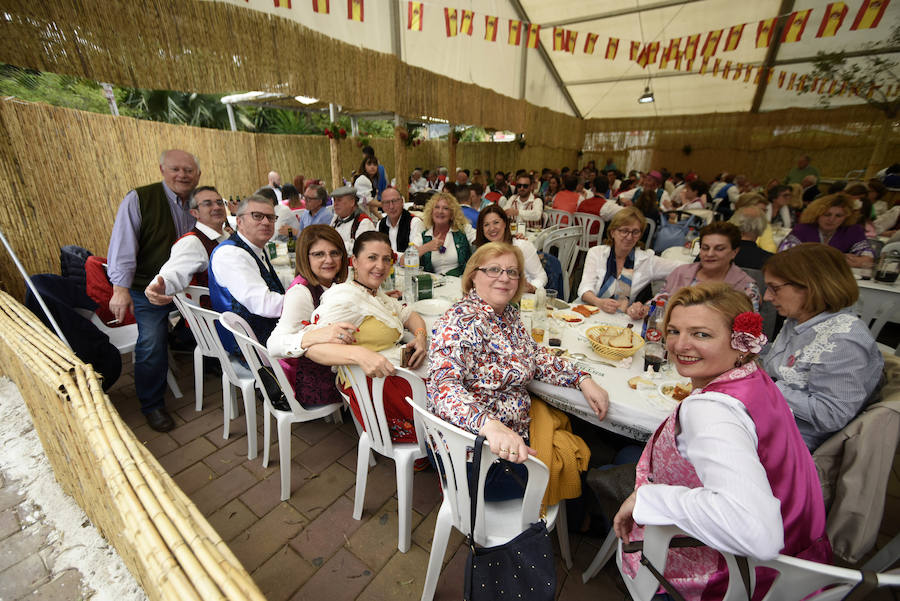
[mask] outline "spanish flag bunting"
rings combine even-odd
[[[781,36],[781,42],[785,43],[800,42],[807,22],[812,9],[805,10],[793,12],[788,18]]]
[[[804,74],[799,78],[798,79],[796,87],[797,91],[805,91],[805,86],[807,79],[807,75]]]
[[[890,0],[865,0],[860,8],[858,13],[850,29],[852,30],[865,29],[869,29],[877,27]]]
[[[756,48],[767,48],[771,43],[773,37],[775,24],[777,17],[775,18],[760,20],[757,27]]]
[[[782,88],[784,84],[786,76],[786,72],[780,70],[779,74],[778,83],[778,88]]]
[[[351,20],[362,22],[364,21],[364,0],[348,0],[348,19]]]
[[[743,66],[742,63],[737,63],[735,67],[734,74],[732,77],[732,80],[735,81],[739,80],[741,76],[743,70]]]
[[[674,67],[672,67],[676,70],[681,70],[682,62],[683,55],[679,52],[676,57],[675,56]]]
[[[753,67],[751,66],[747,66],[745,70],[744,82],[749,83],[752,73]],[[759,71],[757,68],[757,80]]]
[[[527,47],[532,49],[536,49],[538,47],[539,41],[540,25],[534,24],[528,24],[527,39]]]
[[[828,37],[833,37],[841,26],[846,16],[848,9],[845,3],[841,2],[834,2],[828,4],[825,10],[825,15],[822,20],[816,35],[817,38]]]
[[[766,79],[767,83],[771,83],[771,81],[774,75],[774,70],[770,68],[766,68]]]
[[[553,51],[564,51],[566,48],[566,43],[565,38],[566,34],[566,30],[562,28],[554,27],[553,30]]]
[[[846,93],[847,85],[847,81],[843,81],[840,89],[837,94],[842,96]]]
[[[471,36],[473,35],[474,12],[470,10],[461,9],[461,15],[459,27],[459,33]]]
[[[312,0],[313,11],[317,13],[330,14],[330,0]]]
[[[491,16],[485,15],[485,40],[488,41],[495,42],[496,41],[498,26],[498,16]]]
[[[680,44],[681,38],[675,38],[670,41],[668,47],[662,52],[659,67],[661,69],[666,68],[669,62],[680,61]]]
[[[408,29],[415,31],[422,31],[423,19],[423,2],[408,1]]]
[[[615,60],[619,43],[619,38],[609,37],[605,57],[605,58],[609,60]]]
[[[508,44],[518,46],[521,44],[522,22],[518,20],[509,20],[508,31]]]
[[[699,71],[700,75],[706,74],[707,70],[708,70],[709,58],[703,58],[701,64]]]
[[[815,91],[819,83],[819,78],[813,78],[813,80],[810,86],[810,91]]]
[[[764,68],[758,68],[756,74],[754,78],[754,84],[759,84],[761,77],[763,69]],[[750,70],[751,69],[748,69],[748,74]]]
[[[694,59],[686,59],[684,66],[684,70],[687,71],[692,71],[693,69]],[[676,68],[678,68],[677,65]]]
[[[286,8],[290,9],[292,8],[291,4],[291,0],[283,0],[284,4]],[[278,8],[282,5],[280,0],[273,0],[274,2],[274,7]]]
[[[713,76],[717,76],[719,72],[720,63],[720,59],[716,58],[714,63],[712,71]]]
[[[584,46],[584,54],[593,54],[598,37],[598,34],[592,33],[587,33]]]
[[[695,34],[687,37],[684,54],[689,61],[692,61],[696,56],[700,38],[701,34]]]
[[[736,49],[740,41],[745,24],[739,24],[731,27],[728,34],[723,51],[732,51]]]
[[[791,73],[787,86],[787,90],[792,90],[794,87],[794,85],[796,77],[796,73]]]
[[[652,42],[645,45],[638,57],[638,64],[645,69],[648,64],[652,64],[656,62],[658,52],[660,43],[658,42]]]
[[[567,51],[572,54],[575,53],[577,37],[579,32],[570,30],[567,30],[566,35],[566,41]]]
[[[708,32],[702,51],[703,58],[710,58],[716,53],[723,30],[719,29]]]
[[[835,89],[837,82],[836,80],[832,80],[829,85],[827,93],[830,95],[834,93],[834,89]]]
[[[458,14],[456,8],[444,8],[445,18],[445,31],[447,37],[453,37],[457,35],[458,31],[458,19],[457,21]]]
[[[659,69],[665,69],[668,65],[670,54],[670,48],[666,47],[661,53],[661,56],[659,65]]]
[[[722,71],[722,78],[727,80],[730,73],[731,66],[732,62],[729,60],[730,61],[726,61]]]
[[[639,56],[640,46],[640,42],[636,41],[631,41],[629,60],[633,61],[637,61]]]

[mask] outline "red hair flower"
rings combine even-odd
[[[743,353],[752,353],[757,354],[761,352],[762,348],[768,341],[767,337],[762,332],[762,319],[759,313],[753,312],[744,312],[735,317],[733,327],[731,342],[731,347]]]

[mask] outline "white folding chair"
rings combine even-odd
[[[362,417],[364,429],[360,431],[357,459],[356,482],[353,517],[358,521],[362,517],[369,464],[373,451],[394,460],[396,469],[398,504],[398,550],[404,553],[409,550],[411,537],[413,466],[415,460],[426,456],[421,428],[417,426],[417,443],[392,443],[383,403],[384,378],[371,378],[371,396],[364,371],[357,365],[340,366],[339,371],[350,383]],[[413,398],[424,405],[425,393],[425,382],[414,373],[398,367],[395,374],[410,383]]]
[[[543,213],[546,217],[545,225],[560,225],[561,227],[565,227],[573,225],[573,214],[569,212],[556,209],[544,209]],[[563,223],[565,217],[566,223]]]
[[[552,246],[557,248],[557,257],[560,262],[563,273],[563,300],[568,303],[570,296],[570,281],[578,256],[578,246],[582,236],[582,229],[576,226],[559,229],[544,237],[542,252],[549,253]]]
[[[215,323],[221,320],[221,314],[210,309],[205,309],[196,304],[183,293],[179,293],[174,300],[187,321],[196,341],[199,354],[195,350],[195,380],[199,377],[201,384],[203,379],[202,360],[203,355],[218,358],[222,371],[223,409],[224,417],[223,438],[228,440],[230,433],[230,423],[237,415],[237,406],[234,388],[240,388],[243,397],[248,443],[248,459],[254,459],[257,455],[257,444],[255,378],[251,372],[225,350],[219,337]],[[198,409],[203,397],[197,397]]]
[[[470,495],[467,472],[467,456],[475,441],[475,436],[440,419],[408,399],[414,410],[418,428],[423,430],[426,443],[441,466],[439,475],[443,493],[443,500],[438,512],[421,601],[432,601],[452,527],[467,536],[470,529]],[[480,467],[479,489],[473,493],[478,495],[477,512],[473,537],[476,543],[483,546],[495,546],[507,542],[518,535],[539,519],[540,507],[549,478],[548,467],[532,455],[524,464],[529,473],[524,498],[498,502],[484,502],[484,482],[488,470],[497,458],[485,444]],[[557,528],[561,553],[567,566],[571,568],[571,558],[565,513],[565,503],[546,508],[547,529]]]
[[[557,224],[544,227],[538,234],[536,234],[532,242],[536,249],[542,249],[543,245],[543,240],[551,233],[560,229],[560,226]]]
[[[647,233],[644,239],[646,248],[652,248],[655,236],[656,226],[656,222],[652,219],[647,219],[645,230]]]
[[[579,245],[579,250],[587,252],[590,248],[599,244],[602,242],[605,225],[605,221],[599,216],[591,213],[579,212],[574,213],[575,226],[583,228],[583,235]],[[592,233],[590,232],[596,225],[597,231]]]
[[[204,374],[203,369],[203,357],[208,357],[220,360],[219,353],[212,347],[210,342],[202,333],[198,335],[193,335],[197,344],[193,352],[195,396],[195,408],[197,412],[202,410]],[[196,306],[200,304],[200,298],[209,296],[208,288],[200,286],[189,286],[183,291],[175,295],[173,301],[178,310],[187,322],[193,333],[200,330],[199,326],[194,323],[197,319],[184,304],[190,303]]]
[[[309,409],[302,407],[295,397],[292,387],[279,362],[270,356],[265,346],[258,342],[246,321],[232,312],[224,312],[219,322],[234,335],[235,340],[257,381],[257,386],[264,396],[264,432],[263,467],[268,467],[271,429],[271,417],[275,417],[277,428],[281,484],[281,500],[285,502],[290,496],[291,423],[310,421],[331,415],[338,421],[342,403],[335,403]],[[270,368],[291,410],[286,411],[276,408],[267,388],[260,379],[260,371],[264,368]]]

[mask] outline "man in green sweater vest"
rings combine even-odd
[[[175,305],[156,306],[144,296],[144,290],[169,257],[170,251],[175,241],[194,227],[196,219],[189,213],[189,196],[199,182],[200,170],[196,157],[182,150],[167,150],[160,155],[159,166],[164,181],[132,189],[120,204],[112,231],[107,258],[108,274],[114,290],[109,306],[116,319],[122,321],[128,311],[134,312],[139,334],[134,353],[134,373],[136,390],[142,409],[151,428],[162,432],[174,429],[174,422],[165,409],[164,396],[168,366],[168,315]]]

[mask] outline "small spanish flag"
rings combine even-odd
[[[473,35],[474,12],[470,10],[462,9],[459,28],[459,33],[471,36]]]
[[[782,43],[800,42],[812,9],[806,9],[806,10],[796,11],[789,16],[785,25],[781,38]]]
[[[508,31],[508,44],[518,46],[521,44],[521,38],[523,25],[521,21],[517,20],[509,20]]]
[[[447,37],[453,37],[457,35],[458,31],[458,14],[456,8],[444,8],[445,18],[445,31]]]
[[[753,68],[752,66],[747,66],[745,70],[744,82],[749,83]],[[759,71],[757,68],[757,79],[756,77],[757,81],[759,77]]]
[[[745,24],[739,24],[731,27],[727,36],[723,51],[732,51],[736,49],[740,41]]]
[[[797,73],[791,73],[787,86],[788,91],[793,89],[796,78]]]
[[[731,67],[732,62],[730,60],[725,62],[725,64],[722,71],[722,77],[723,79],[727,79],[730,73]]]
[[[605,58],[609,60],[615,60],[619,43],[619,38],[609,37],[605,57]]]
[[[423,21],[423,2],[409,1],[408,4],[408,30],[422,31]]]
[[[775,24],[777,17],[775,18],[760,20],[758,24],[756,40],[756,48],[767,48],[771,43],[773,37]]]
[[[317,13],[330,14],[330,0],[312,0],[313,11]]]
[[[786,76],[786,72],[782,71],[779,72],[778,83],[778,88],[782,88],[784,84]]]
[[[666,68],[670,61],[674,62],[680,60],[680,42],[681,38],[675,38],[670,41],[668,46],[661,54],[659,66],[660,69]]]
[[[283,0],[285,5],[285,8],[291,9],[292,8],[291,4],[291,0]],[[281,6],[281,0],[273,0],[274,4],[274,7],[277,8]]]
[[[841,2],[834,2],[828,4],[825,10],[825,15],[822,20],[816,35],[817,38],[826,37],[833,37],[841,26],[846,16],[848,9],[845,3]]]
[[[598,34],[592,33],[587,33],[584,46],[584,54],[593,54],[598,37]]]
[[[829,85],[827,93],[830,95],[834,93],[834,89],[835,89],[837,82],[836,80],[832,80]]]
[[[534,24],[529,23],[527,31],[527,47],[531,49],[535,49],[538,47],[539,41],[540,25]]]
[[[877,27],[890,0],[865,0],[860,8],[858,13],[850,29],[852,30],[865,29],[869,29]]]
[[[364,0],[348,0],[348,19],[351,20],[362,22],[364,21]]]
[[[743,64],[738,62],[735,66],[734,76],[733,74],[732,80],[735,81],[739,80],[743,71]]]
[[[670,49],[667,47],[662,50],[659,66],[659,69],[667,68],[669,60],[670,53]]]
[[[633,61],[637,61],[639,57],[640,46],[640,42],[636,41],[631,41],[629,60]]]
[[[759,84],[764,67],[759,67],[754,78],[754,84]]]
[[[703,58],[701,64],[699,71],[701,75],[705,74],[708,70],[709,58]]]
[[[687,37],[685,47],[684,54],[688,61],[692,61],[696,58],[697,52],[698,47],[701,34],[695,34]]]
[[[577,38],[579,32],[570,30],[566,30],[566,48],[569,53],[573,54],[575,53]]]
[[[711,58],[716,53],[723,30],[719,29],[708,32],[702,51],[702,56],[705,58]]]
[[[496,41],[498,26],[498,16],[491,16],[485,15],[485,40],[488,41],[495,42]]]
[[[564,51],[566,48],[566,43],[565,38],[566,34],[566,30],[562,28],[554,27],[553,30],[553,51]]]
[[[716,58],[713,66],[712,73],[713,76],[717,76],[719,72],[720,63],[720,59]]]
[[[796,86],[797,91],[805,91],[804,87],[805,87],[807,76],[808,75],[804,74],[798,80]]]
[[[660,44],[659,42],[652,42],[645,45],[639,54],[637,62],[641,67],[645,68],[649,64],[655,64]]]

